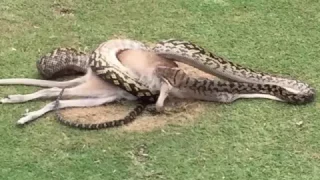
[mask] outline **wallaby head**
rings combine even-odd
[[[124,66],[128,68],[140,78],[139,80],[148,86],[148,88],[152,91],[159,90],[160,88],[160,79],[154,74],[155,68],[159,66],[163,66],[173,68],[178,66],[175,62],[169,59],[160,56],[153,52],[149,52],[144,50],[138,50],[134,49],[136,50],[125,50],[120,52],[117,56],[119,60]]]
[[[182,69],[178,68],[171,68],[164,66],[158,66],[154,71],[156,76],[168,83],[172,86],[175,87],[179,87],[185,82],[184,79],[189,77],[187,75]]]
[[[118,54],[118,58],[124,66],[128,67],[140,76],[146,75],[148,74],[149,75],[153,73],[154,69],[158,66],[174,67],[178,67],[178,65],[173,61],[157,55],[155,53],[142,50],[125,50]]]

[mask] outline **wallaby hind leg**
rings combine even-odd
[[[65,89],[65,94],[64,92],[62,98],[81,97],[108,97],[114,95],[114,94],[122,92],[122,90],[121,90],[115,86],[107,83],[97,77],[97,76],[93,75],[91,77],[86,80],[87,81],[75,87]],[[9,95],[6,97],[0,100],[1,103],[19,103],[26,102],[32,100],[39,99],[43,99],[54,98],[58,96],[62,89],[57,87],[52,87],[54,88],[43,89],[38,91],[34,93],[22,95],[20,94],[13,95]]]
[[[58,96],[62,89],[61,88],[53,87],[55,88],[43,89],[38,91],[34,93],[21,95],[21,94],[12,95],[8,95],[7,97],[0,99],[1,104],[2,103],[20,103],[38,99],[49,99],[54,98]],[[90,89],[86,88],[87,84],[85,83],[78,86],[71,88],[65,89],[65,91],[62,97],[63,98],[80,97],[84,98],[85,97],[94,97],[109,96],[110,94],[114,94],[117,93],[112,91],[108,93],[108,89],[93,89],[95,88]]]
[[[58,87],[63,88],[72,87],[80,84],[84,82],[88,79],[89,79],[92,74],[92,70],[89,68],[88,67],[87,73],[83,76],[70,80],[66,81],[62,81],[46,80],[35,79],[27,78],[16,78],[4,79],[0,79],[0,85],[27,85],[31,86],[48,87]]]
[[[98,106],[107,103],[112,102],[118,99],[120,97],[116,95],[113,95],[113,96],[97,98],[78,99],[72,100],[63,100],[59,101],[59,106],[56,108],[61,109],[71,107],[89,107]],[[24,114],[24,117],[20,118],[16,123],[21,125],[29,122],[36,119],[53,110],[54,110],[55,102],[55,101],[46,105],[42,108],[39,110],[31,112]]]
[[[44,80],[36,79],[24,78],[20,78],[4,79],[0,79],[0,85],[27,85],[31,86],[48,87],[60,87],[62,88],[75,86],[85,81],[85,77],[83,76],[81,77],[67,81],[62,81]]]

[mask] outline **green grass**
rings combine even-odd
[[[226,105],[212,103],[208,105],[207,110],[193,126],[167,126],[164,131],[158,130],[146,133],[125,133],[115,129],[96,131],[82,131],[63,126],[55,121],[51,113],[24,128],[16,128],[15,123],[26,109],[37,110],[47,102],[34,102],[0,106],[0,163],[0,179],[34,179],[88,179],[92,180],[101,179],[220,179],[232,180],[297,179],[320,179],[320,120],[319,105],[317,101],[305,106],[295,106],[268,100],[240,100],[232,104]],[[59,46],[69,46],[91,49],[115,35],[121,35],[146,42],[155,42],[159,40],[173,37],[192,41],[202,46],[245,66],[262,71],[287,75],[308,82],[316,89],[320,90],[320,52],[320,5],[318,0],[205,0],[201,1],[183,0],[160,0],[156,1],[144,0],[127,1],[121,0],[93,0],[89,1],[71,0],[64,1],[24,0],[1,0],[0,5],[0,78],[26,77],[38,78],[34,61],[40,56]],[[32,92],[37,88],[20,86],[2,86],[0,95]],[[62,8],[71,9],[72,15],[60,15],[57,10]],[[302,126],[295,125],[300,121],[304,122]],[[149,154],[146,158],[142,153]]]

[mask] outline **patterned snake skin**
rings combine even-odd
[[[192,77],[179,68],[159,67],[156,70],[155,74],[165,80],[173,89],[169,90],[177,96],[187,97],[190,99],[195,99],[199,100],[220,102],[225,103],[229,103],[234,101],[240,98],[248,97],[248,95],[252,97],[262,97],[267,98],[267,96],[257,96],[254,94],[258,94],[271,95],[277,98],[272,97],[272,99],[277,100],[284,101],[295,104],[300,103],[305,103],[305,101],[300,101],[296,99],[302,98],[306,98],[301,95],[297,95],[280,86],[269,84],[263,84],[240,82],[226,81],[218,80],[214,80],[206,78],[196,78]]]
[[[255,71],[251,69],[243,67],[237,64],[233,63],[226,59],[218,56],[190,42],[172,39],[160,41],[151,50],[161,56],[178,61],[179,61],[197,68],[210,74],[215,75],[223,79],[228,80],[235,83],[229,83],[228,86],[223,85],[223,90],[231,94],[247,93],[250,94],[256,93],[269,94],[277,97],[285,102],[296,104],[305,104],[313,101],[315,97],[315,90],[307,84],[300,81]],[[130,80],[130,82],[118,72],[116,80],[116,83],[113,83],[114,79],[110,81],[108,74],[102,71],[107,68],[109,64],[102,64],[101,61],[97,61],[93,58],[91,66],[94,70],[100,69],[102,73],[98,76],[111,83],[117,84],[121,88],[134,95],[139,97],[143,101],[149,103],[155,103],[154,99],[159,94],[150,92],[148,89],[141,86],[139,80]],[[221,83],[215,83],[215,88],[221,89]],[[188,88],[193,88],[193,86],[189,86]],[[123,65],[119,65],[120,68]]]
[[[89,67],[89,63],[93,61],[100,64],[100,65],[105,64],[104,61],[110,63],[102,72],[107,73],[108,81],[114,84],[119,86],[119,83],[117,83],[117,79],[121,79],[124,77],[128,80],[135,75],[131,73],[131,71],[122,66],[117,64],[121,64],[116,57],[116,53],[124,49],[141,49],[145,47],[140,43],[127,40],[111,40],[101,44],[95,51],[90,54],[83,53],[72,48],[58,48],[49,53],[42,57],[36,62],[37,68],[39,72],[43,77],[47,79],[51,79],[54,77],[59,77],[63,75],[71,75],[79,73],[86,73]],[[59,101],[64,91],[64,87],[57,99],[54,107],[58,121],[63,124],[73,127],[90,130],[97,129],[114,127],[123,125],[132,122],[138,115],[142,113],[147,104],[143,102],[138,103],[138,105],[126,116],[118,120],[108,121],[110,120],[100,123],[91,123],[87,124],[83,123],[78,123],[63,119],[61,113],[58,111]],[[147,88],[142,85],[138,86],[140,83],[133,80],[139,88]],[[95,69],[97,74],[101,73],[99,69]],[[113,67],[112,68],[113,63],[118,65]],[[121,83],[125,86],[128,84]],[[122,76],[118,77],[120,73]],[[148,92],[147,95],[151,95]],[[123,67],[119,68],[116,67]]]
[[[67,125],[71,127],[88,130],[95,130],[99,129],[116,127],[124,125],[134,121],[137,116],[142,113],[145,107],[145,104],[143,103],[138,104],[128,115],[121,119],[117,120],[107,121],[99,123],[92,123],[88,124],[84,123],[77,123],[67,120],[66,120],[62,117],[60,112],[56,109],[59,105],[59,101],[62,96],[63,92],[64,92],[65,88],[63,88],[60,93],[57,99],[54,107],[59,122],[65,125]]]
[[[50,79],[66,75],[72,75],[78,73],[86,73],[88,67],[88,63],[90,55],[72,48],[57,48],[43,56],[36,62],[36,66],[38,71],[42,77],[46,79]]]
[[[282,77],[261,72],[257,72],[253,70],[231,62],[225,58],[216,55],[190,42],[172,39],[159,42],[153,49],[157,54],[169,58],[188,64],[208,73],[230,81],[243,82],[244,88],[251,86],[256,86],[257,91],[254,93],[270,94],[276,96],[285,102],[296,104],[304,104],[313,101],[315,97],[315,90],[307,84],[300,81]],[[235,87],[239,86],[238,88],[234,88],[234,86],[224,86],[226,91],[231,93],[235,92],[236,93],[241,89],[240,86],[235,83]],[[220,88],[218,84],[216,88]]]
[[[138,106],[141,111],[145,108],[147,104],[155,102],[160,92],[151,92],[146,85],[139,82],[138,77],[128,69],[123,66],[117,59],[116,54],[122,50],[129,49],[143,49],[147,51],[152,51],[161,56],[188,64],[208,73],[230,81],[226,83],[218,82],[211,84],[213,89],[227,92],[232,95],[232,93],[258,93],[269,94],[277,97],[286,102],[296,104],[304,104],[313,101],[315,97],[315,90],[305,83],[299,81],[259,72],[254,71],[231,62],[224,58],[218,56],[190,42],[171,39],[158,42],[152,49],[137,41],[129,40],[111,40],[101,44],[89,57],[89,55],[71,50],[69,55],[65,50],[58,51],[54,54],[61,57],[59,62],[51,62],[60,58],[51,59],[50,54],[45,58],[37,63],[38,70],[46,77],[50,77],[60,72],[67,67],[74,70],[84,72],[89,66],[101,78],[138,97],[141,102]],[[110,123],[106,125],[86,125],[68,124],[72,126],[90,129],[105,127],[110,127],[118,123]],[[130,121],[124,121],[120,124],[131,123],[133,116]],[[136,116],[140,113],[132,113]],[[193,88],[192,84],[191,86],[186,88]]]

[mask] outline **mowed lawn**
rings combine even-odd
[[[60,125],[51,113],[22,128],[16,127],[15,123],[26,110],[37,110],[50,101],[36,101],[20,104],[10,104],[0,105],[0,179],[30,179],[34,180],[53,179],[71,180],[86,179],[94,180],[101,179],[191,179],[259,180],[270,179],[278,180],[283,179],[320,179],[320,105],[318,101],[304,106],[296,106],[264,99],[240,100],[231,104],[208,103],[205,113],[193,124],[182,126],[169,126],[149,132],[124,132],[117,129],[110,129],[98,131],[83,131]],[[11,78],[18,77],[39,78],[35,65],[37,58],[57,47],[73,47],[90,50],[102,42],[114,37],[121,36],[139,40],[145,42],[156,42],[163,39],[174,38],[189,40],[202,46],[237,63],[257,70],[290,76],[310,83],[316,90],[320,90],[320,3],[316,0],[205,0],[201,1],[185,0],[137,0],[133,1],[117,0],[93,0],[89,1],[71,0],[62,1],[26,0],[1,0],[0,5],[0,78]],[[21,86],[0,86],[0,97],[10,94],[29,93],[40,88]]]

